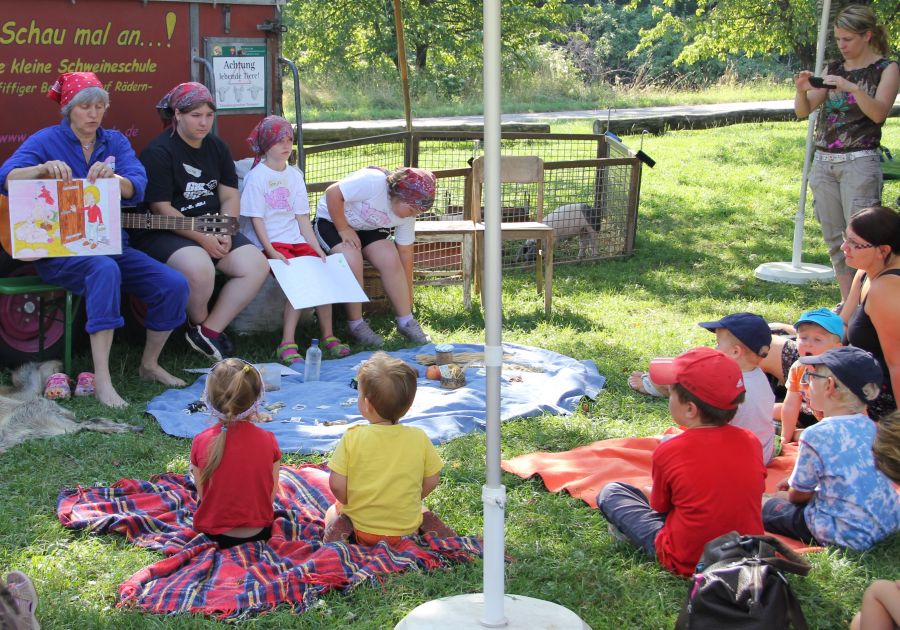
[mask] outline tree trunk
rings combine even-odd
[[[415,44],[415,67],[419,70],[424,70],[426,66],[427,60],[428,44]]]

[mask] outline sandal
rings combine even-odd
[[[36,590],[32,582],[28,576],[21,572],[17,571],[11,571],[6,575],[5,580],[7,588],[14,599],[20,615],[18,621],[21,622],[21,627],[35,630],[39,630],[40,626],[35,616],[35,612],[38,602],[38,598]]]
[[[49,376],[45,385],[44,396],[49,399],[68,399],[71,395],[70,379],[65,373],[54,373]]]
[[[342,358],[348,356],[351,352],[350,347],[346,344],[342,343],[338,338],[334,336],[324,338],[324,347],[329,353],[332,358]]]
[[[91,396],[95,393],[95,386],[94,381],[95,377],[93,373],[87,372],[83,372],[78,375],[74,394],[78,397]]]
[[[275,356],[284,364],[290,367],[303,362],[303,358],[298,351],[298,345],[295,343],[283,343],[278,345],[275,351]]]

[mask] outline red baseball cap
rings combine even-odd
[[[745,392],[742,372],[736,361],[717,350],[706,347],[697,347],[673,358],[660,358],[651,360],[649,368],[650,379],[655,383],[665,385],[679,384],[707,404],[720,409],[735,409],[733,401],[741,393]]]

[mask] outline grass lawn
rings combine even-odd
[[[543,85],[539,82],[522,84],[510,83],[504,84],[503,113],[544,112],[595,109],[758,101],[792,99],[795,90],[792,81],[777,82],[773,79],[759,79],[743,83],[713,85],[699,89],[679,89],[656,86],[593,86],[577,95],[569,95],[565,85]],[[339,78],[311,88],[305,84],[301,93],[304,122],[363,120],[404,117],[400,79],[367,81],[357,89],[353,89],[346,79]],[[429,91],[413,94],[413,118],[483,114],[483,98],[481,94],[451,98]],[[286,118],[293,120],[295,111],[292,81],[285,78],[283,104]]]
[[[753,278],[753,269],[762,262],[790,260],[806,125],[770,122],[645,138],[644,150],[657,160],[656,169],[645,169],[635,256],[622,260],[559,267],[556,272],[553,316],[547,320],[529,274],[504,275],[505,341],[534,345],[596,363],[609,382],[590,410],[567,417],[547,416],[506,423],[503,428],[503,457],[539,450],[565,450],[603,438],[654,434],[668,427],[666,402],[632,393],[625,377],[654,356],[669,355],[715,339],[694,323],[736,311],[751,310],[775,321],[792,322],[802,310],[838,302],[837,285],[796,286],[764,283]],[[59,488],[113,482],[122,477],[146,478],[162,471],[186,472],[190,441],[165,436],[153,420],[140,414],[144,404],[163,389],[136,380],[140,345],[119,340],[113,349],[112,366],[121,393],[134,404],[125,411],[108,412],[81,398],[68,403],[81,417],[102,414],[145,425],[144,433],[118,436],[85,433],[23,444],[0,456],[0,568],[24,570],[34,577],[41,597],[39,616],[44,628],[223,628],[226,624],[196,616],[158,617],[115,609],[117,584],[161,556],[130,546],[119,537],[90,537],[62,529],[54,514]],[[608,536],[605,519],[577,499],[548,493],[539,480],[504,476],[507,492],[507,592],[554,601],[572,609],[593,628],[671,628],[689,585]],[[301,617],[283,609],[245,621],[254,628],[390,628],[419,603],[438,597],[482,590],[481,563],[426,574],[408,573],[346,594],[332,593]],[[865,553],[831,550],[809,555],[814,568],[807,578],[791,578],[812,628],[845,628],[859,604],[864,587],[875,578],[900,579],[900,535]],[[430,506],[462,534],[481,534],[484,436],[477,433],[438,447],[446,462],[442,483],[427,501]],[[416,292],[416,313],[436,341],[483,343],[483,318],[477,310],[463,311],[460,287],[427,287]],[[810,207],[803,260],[828,264],[827,255]],[[279,339],[273,334],[237,340],[247,359],[265,361]],[[202,363],[179,339],[164,351],[164,364],[172,371]],[[900,149],[900,119],[886,124],[886,145]],[[892,203],[900,193],[900,182],[887,185],[884,198]],[[590,122],[572,123],[553,131],[587,131]],[[322,460],[314,456],[285,455],[285,463]],[[84,352],[76,359],[75,372],[91,368]],[[374,327],[387,330],[385,319]],[[389,348],[400,342],[391,335]]]

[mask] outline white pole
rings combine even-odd
[[[792,258],[792,266],[798,269],[801,265],[806,201],[808,186],[808,180],[814,148],[813,143],[814,132],[819,112],[818,108],[809,114],[805,153],[802,174],[802,183],[799,200],[799,210],[795,217],[795,225]],[[828,31],[830,8],[830,0],[823,0],[822,12],[817,42],[815,69],[815,76],[821,76]]]
[[[504,609],[504,541],[505,487],[501,485],[500,449],[500,393],[502,353],[501,341],[501,226],[500,147],[501,56],[500,52],[501,12],[500,0],[485,0],[483,10],[484,31],[483,42],[484,137],[485,143],[484,219],[485,223],[484,240],[485,249],[484,270],[485,355],[486,377],[486,483],[483,488],[484,532],[484,552],[483,571],[484,605],[481,624],[488,627],[498,627],[507,625]]]

